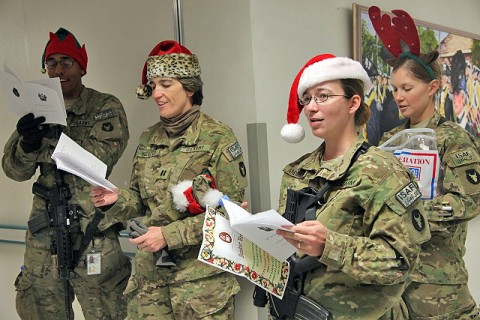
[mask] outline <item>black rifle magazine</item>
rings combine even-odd
[[[294,320],[329,320],[333,319],[331,313],[320,305],[312,300],[303,295],[300,295],[298,301],[294,316]]]

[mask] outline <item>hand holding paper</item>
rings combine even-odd
[[[293,226],[293,224],[274,210],[270,210],[258,213],[253,215],[231,201],[223,200],[223,204],[229,216],[231,227],[277,259],[283,261],[295,253],[297,249],[280,236],[276,234],[275,230],[280,229],[288,232],[292,232],[282,226]]]
[[[5,67],[5,71],[0,71],[0,85],[3,90],[3,94],[6,106],[14,113],[21,117],[29,113],[33,113],[36,118],[42,116],[46,118],[45,123],[50,124],[58,124],[66,126],[66,119],[67,117],[59,78],[50,78],[26,82],[22,84],[20,80],[9,70]]]
[[[281,299],[283,296],[290,270],[288,261],[278,260],[242,234],[236,231],[232,228],[229,220],[219,213],[213,208],[207,205],[203,230],[203,240],[198,256],[198,260],[236,275],[243,277]]]

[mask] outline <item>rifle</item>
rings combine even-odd
[[[331,313],[322,306],[304,295],[303,290],[304,275],[309,271],[321,267],[321,264],[316,257],[306,256],[300,259],[295,254],[288,258],[290,265],[290,275],[285,290],[283,300],[271,295],[267,297],[266,291],[257,286],[254,292],[254,305],[258,307],[263,307],[267,304],[267,300],[270,300],[270,314],[274,319],[315,320],[328,320],[332,319]],[[312,220],[311,217],[315,217],[315,211],[318,206],[323,204],[323,196],[331,185],[328,182],[325,187],[318,192],[313,188],[309,187],[299,190],[287,189],[287,199],[286,208],[284,216],[293,223],[298,223],[305,220]]]
[[[52,269],[53,277],[61,279],[65,292],[65,304],[66,320],[74,319],[71,310],[71,302],[69,291],[69,279],[71,279],[71,272],[75,268],[72,235],[74,229],[80,227],[72,225],[74,221],[78,220],[78,206],[67,204],[71,197],[69,186],[64,183],[62,171],[55,167],[54,172],[55,178],[51,190],[36,182],[33,184],[32,191],[36,195],[41,197],[46,201],[48,216],[41,216],[37,219],[33,219],[29,221],[29,229],[33,233],[46,226],[50,226],[55,232],[51,235],[52,239],[50,249],[51,253]],[[61,131],[60,127],[53,127],[55,137],[59,138]]]

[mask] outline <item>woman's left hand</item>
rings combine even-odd
[[[328,230],[324,225],[317,221],[305,221],[297,225],[288,228],[293,232],[277,230],[277,234],[281,235],[285,239],[294,246],[304,253],[311,256],[319,256],[323,253],[325,246],[326,239]]]
[[[150,226],[152,227],[148,227],[148,231],[144,234],[138,237],[133,239],[128,239],[132,244],[136,245],[138,249],[145,251],[152,252],[157,252],[167,246],[166,241],[163,235],[162,228],[158,227]]]

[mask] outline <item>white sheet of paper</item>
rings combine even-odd
[[[29,113],[33,113],[35,117],[44,116],[46,119],[45,123],[50,124],[58,124],[66,126],[66,112],[59,78],[50,78],[22,83],[12,72],[5,68],[6,71],[0,71],[0,85],[2,88],[5,103],[8,109],[19,116],[22,116]]]
[[[294,225],[274,210],[270,210],[258,213],[254,215],[232,202],[227,200],[222,200],[224,206],[229,216],[231,227],[242,234],[251,241],[280,261],[284,261],[298,250],[282,237],[276,234],[276,229],[291,231],[283,226],[290,226]]]
[[[74,141],[66,135],[62,133],[55,149],[52,155],[52,159],[56,162],[57,168],[75,175],[96,186],[101,186],[107,189],[112,190],[116,188],[114,185],[105,178],[107,170],[107,165],[88,151],[84,149]]]

